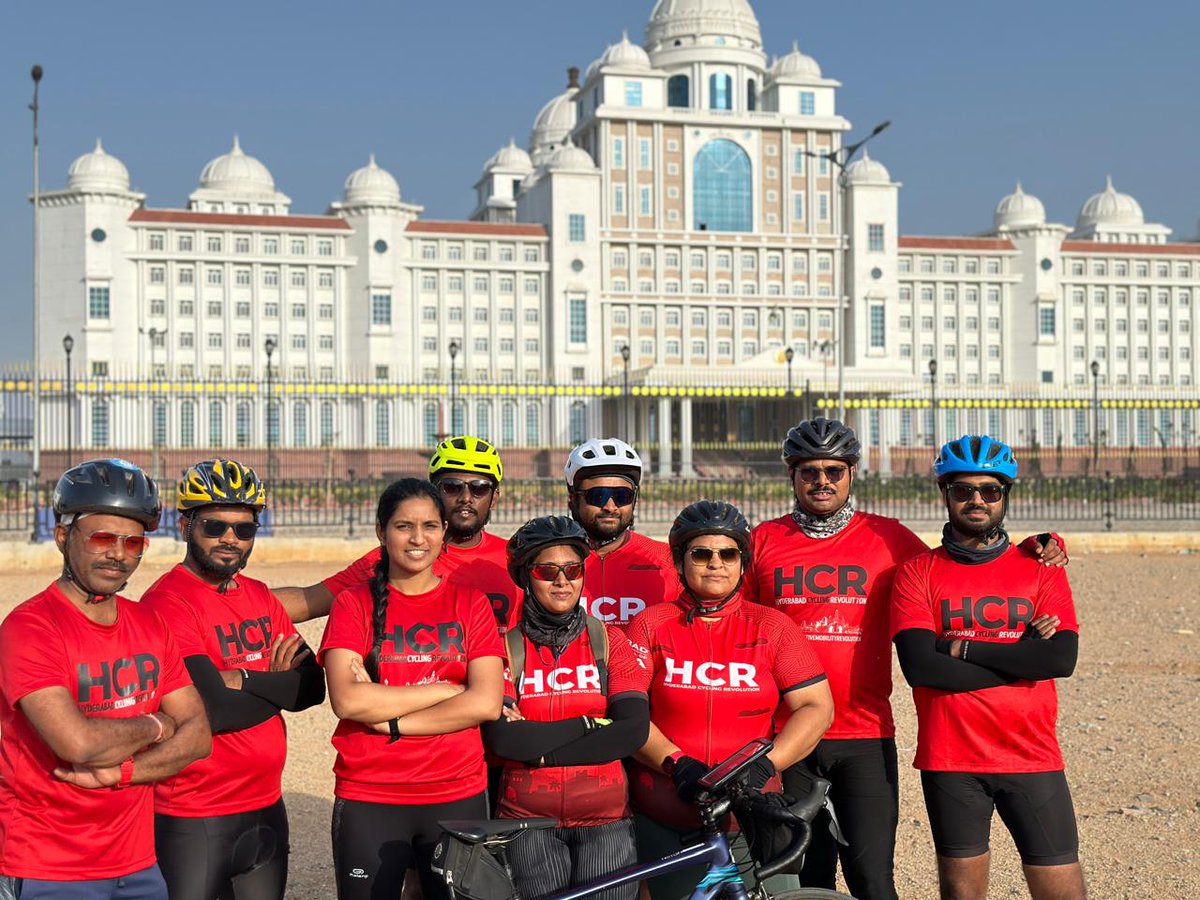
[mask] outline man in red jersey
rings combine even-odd
[[[1074,811],[1056,733],[1057,697],[1054,679],[1072,675],[1078,655],[1078,623],[1065,571],[1044,566],[1012,546],[1002,525],[1018,466],[1008,445],[987,436],[966,436],[943,445],[933,468],[949,514],[941,545],[903,564],[894,581],[891,629],[904,675],[913,687],[919,726],[915,767],[921,770],[924,795],[937,854],[942,898],[984,898],[988,892],[989,838],[993,810],[998,810],[1020,853],[1027,883],[1034,900],[1079,900],[1085,896]]]
[[[152,782],[171,776],[209,752],[210,735],[201,700],[190,682],[168,630],[152,610],[118,595],[138,565],[148,543],[144,533],[157,527],[161,507],[154,483],[139,468],[119,459],[87,461],[63,474],[54,492],[55,542],[63,557],[62,576],[44,591],[15,608],[0,626],[0,823],[0,896],[37,900],[47,898],[167,900],[167,889],[155,860]]]
[[[648,607],[672,598],[677,588],[669,546],[633,531],[633,521],[643,468],[641,459],[632,447],[618,438],[588,440],[571,451],[565,466],[569,511],[586,531],[592,552],[585,561],[585,578],[582,602],[586,613],[603,622],[625,628],[633,618]]]
[[[158,785],[155,794],[155,833],[160,863],[172,900],[207,900],[219,896],[235,896],[241,900],[283,900],[288,871],[289,827],[280,784],[288,746],[281,710],[299,711],[324,701],[324,677],[280,603],[263,583],[241,575],[253,549],[259,516],[266,504],[265,488],[252,469],[230,459],[215,459],[196,464],[185,472],[176,490],[181,535],[188,545],[184,561],[161,577],[143,596],[142,603],[157,612],[169,626],[207,710],[214,736],[212,756]]]
[[[499,499],[503,468],[496,448],[486,440],[469,436],[451,437],[439,444],[429,464],[429,478],[438,488],[448,509],[449,518],[445,543],[434,565],[434,574],[448,578],[466,587],[483,591],[490,600],[501,635],[519,618],[521,591],[512,583],[507,571],[506,540],[485,530],[492,511]],[[276,588],[275,592],[295,623],[328,615],[335,596],[342,591],[370,580],[380,559],[379,548],[374,548],[344,569],[321,582],[310,586]]]
[[[834,722],[813,754],[785,774],[785,783],[793,793],[805,794],[807,778],[818,775],[832,782],[831,797],[848,844],[839,849],[828,829],[817,827],[800,877],[805,886],[834,888],[839,854],[849,891],[863,900],[894,900],[894,845],[898,814],[898,773],[891,706],[892,672],[888,610],[895,567],[927,549],[917,536],[896,520],[856,510],[851,494],[862,447],[852,429],[840,422],[819,417],[799,423],[788,434],[782,448],[796,502],[793,513],[757,525],[753,533],[753,573],[747,578],[747,594],[786,613],[804,631],[828,675],[836,709]],[[1044,551],[1047,563],[1059,563],[1062,554],[1054,542]],[[1033,540],[1031,553],[1042,552],[1041,544]]]

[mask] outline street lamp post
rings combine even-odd
[[[630,427],[629,365],[631,352],[628,343],[624,343],[619,351],[624,363],[623,381],[624,427],[626,440],[631,440]]]
[[[938,447],[938,436],[937,417],[938,409],[936,392],[938,364],[936,359],[930,359],[928,363],[928,368],[930,375],[931,407],[931,437],[933,448],[936,454]]]
[[[273,419],[273,373],[272,358],[277,346],[275,340],[269,337],[264,341],[264,350],[267,356],[266,379],[267,394],[265,407],[268,480],[272,483],[276,480],[274,470],[275,466],[274,455],[275,431]]]
[[[828,401],[829,393],[829,378],[828,371],[830,358],[836,346],[836,341],[827,339],[820,341],[813,341],[813,348],[821,353],[824,373],[822,386],[823,396],[827,399],[824,408],[824,414],[828,417],[830,413]]]
[[[855,143],[824,153],[806,150],[801,151],[804,155],[832,162],[839,169],[838,188],[839,228],[846,229],[846,208],[847,168],[859,151],[869,142],[889,127],[892,122],[888,120],[876,125],[866,137]],[[843,244],[839,271],[834,343],[838,350],[837,378],[838,390],[838,419],[845,421],[844,365],[845,347],[845,319],[846,307],[845,298],[847,282],[846,269],[849,242],[848,238]]]
[[[457,341],[453,340],[449,343],[450,369],[450,378],[449,389],[450,411],[449,430],[453,436],[462,430],[456,422],[456,409],[457,405],[456,390],[456,358],[460,348]]]
[[[1093,383],[1093,443],[1092,466],[1093,473],[1098,472],[1098,463],[1100,436],[1100,418],[1099,385],[1100,364],[1097,360],[1093,360],[1090,365]]]
[[[74,345],[74,338],[68,333],[61,339],[65,355],[66,412],[67,469],[71,468],[73,464],[73,387],[71,363],[71,356]]]
[[[785,349],[785,358],[787,366],[787,390],[785,407],[789,426],[792,422],[791,410],[793,405],[793,363],[795,352],[793,348],[790,346]]]
[[[33,97],[29,107],[32,112],[32,165],[33,187],[33,275],[32,279],[33,295],[33,341],[31,423],[31,470],[35,486],[40,475],[41,463],[40,384],[41,380],[40,335],[40,269],[39,246],[40,198],[40,150],[38,126],[39,122],[39,85],[44,73],[40,64],[31,67],[31,76],[33,83]],[[36,521],[34,536],[36,540]]]

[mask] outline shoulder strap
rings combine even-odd
[[[526,656],[524,635],[519,626],[508,629],[505,636],[510,675],[517,696],[519,700]]]
[[[586,628],[589,641],[598,671],[601,694],[607,696],[608,690],[608,670],[607,663],[609,652],[609,643],[606,625],[590,615],[586,615]]]

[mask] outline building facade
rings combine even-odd
[[[321,215],[296,215],[266,167],[235,144],[205,167],[185,210],[148,207],[123,165],[100,146],[71,165],[66,188],[41,195],[41,359],[61,359],[60,334],[72,334],[78,387],[43,405],[45,442],[61,441],[68,413],[78,442],[90,446],[424,447],[446,432],[475,431],[511,447],[564,446],[596,433],[619,433],[650,449],[659,474],[703,468],[696,452],[776,441],[782,423],[817,408],[835,411],[839,392],[868,447],[867,466],[894,469],[893,453],[967,430],[990,430],[1021,444],[1144,446],[1193,444],[1195,304],[1200,298],[1200,244],[1176,242],[1111,182],[1083,204],[1074,227],[1048,222],[1042,204],[1018,184],[978,236],[899,235],[899,182],[865,152],[842,171],[836,162],[851,124],[837,112],[838,83],[797,47],[772,60],[748,0],[657,0],[640,45],[624,35],[541,109],[524,150],[511,141],[485,162],[467,220],[428,221],[374,158],[347,178],[341,196]]]

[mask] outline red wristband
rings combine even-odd
[[[670,775],[672,774],[679,760],[684,754],[682,750],[678,750],[665,757],[661,765],[665,774]]]
[[[132,756],[122,762],[120,766],[120,779],[115,789],[123,789],[131,786],[134,768],[134,760]]]

